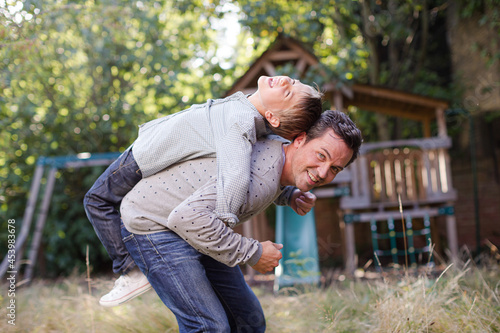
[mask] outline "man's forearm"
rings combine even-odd
[[[259,260],[262,253],[262,245],[256,240],[244,237],[234,231],[217,218],[217,214],[214,212],[216,192],[213,182],[202,187],[177,207],[168,217],[167,227],[178,234],[192,246],[199,251],[229,266],[234,266],[246,263],[254,266]]]

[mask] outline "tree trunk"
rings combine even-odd
[[[369,1],[360,1],[362,8],[361,12],[363,19],[363,34],[368,46],[370,54],[369,75],[370,84],[375,85],[379,84],[380,76],[380,61],[377,48],[377,32],[369,28],[374,28],[374,26],[369,19],[373,14],[369,5]],[[376,119],[378,138],[381,141],[388,141],[390,138],[390,134],[388,130],[388,117],[382,114],[377,114]]]

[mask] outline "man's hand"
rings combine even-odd
[[[290,206],[298,215],[302,216],[308,213],[312,208],[315,205],[316,197],[313,193],[309,192],[303,192],[297,189],[293,192],[290,204]]]
[[[281,252],[279,250],[283,248],[283,244],[275,244],[270,241],[266,241],[261,243],[263,250],[262,255],[258,262],[252,268],[263,274],[269,272],[273,271],[274,268],[277,267],[282,256]]]

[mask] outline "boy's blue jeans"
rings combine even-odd
[[[264,332],[266,327],[264,314],[259,301],[245,281],[242,273],[239,267],[230,267],[200,253],[174,232],[168,230],[151,234],[140,235],[131,233],[122,225],[121,235],[126,246],[137,265],[146,276],[164,304],[174,313],[178,322],[180,332]]]
[[[112,260],[113,268],[113,272],[118,273],[125,274],[136,265],[135,264],[122,240],[120,230],[121,219],[118,209],[123,198],[142,178],[142,174],[133,156],[131,146],[126,151],[117,158],[104,172],[97,180],[85,196],[84,201],[84,207],[89,220],[93,226],[96,233]]]

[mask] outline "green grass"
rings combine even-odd
[[[325,288],[305,287],[306,290],[282,289],[277,296],[269,292],[269,288],[254,288],[266,313],[268,332],[447,332],[500,332],[500,270],[498,266],[487,269],[456,269],[452,266],[440,276],[432,278],[423,275],[418,277],[401,274],[391,274],[381,278],[369,280],[347,279],[341,282],[337,280]],[[112,281],[96,278],[92,282],[92,292],[90,296],[86,278],[77,276],[58,281],[36,281],[28,287],[21,287],[16,290],[16,327],[7,324],[7,308],[9,298],[2,292],[0,315],[0,332],[12,332],[177,332],[177,326],[175,318],[159,299],[153,291],[147,293],[121,306],[113,308],[104,308],[98,305],[99,296],[112,286]]]

